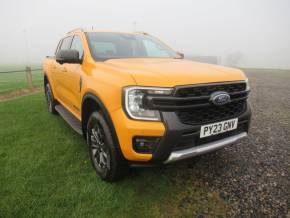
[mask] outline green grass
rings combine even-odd
[[[27,87],[26,74],[24,70],[23,72],[9,73],[0,73],[0,94],[3,93],[8,92],[19,89],[25,88]],[[33,85],[36,86],[42,86],[43,76],[41,69],[37,71],[32,71],[32,77]],[[16,70],[20,70],[25,69],[25,66],[0,66],[0,72],[5,71]],[[32,66],[32,70],[33,69],[41,68],[39,66]]]
[[[0,204],[0,217],[123,217],[153,217],[190,216],[198,214],[205,214],[210,209],[216,215],[225,215],[225,205],[214,193],[210,193],[207,187],[195,182],[194,177],[188,177],[190,169],[181,164],[172,165],[162,168],[135,169],[124,179],[116,183],[111,184],[103,182],[97,177],[90,164],[86,145],[83,139],[78,135],[58,116],[47,113],[43,93],[39,93],[0,103]]]

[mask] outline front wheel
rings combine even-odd
[[[122,156],[117,148],[117,146],[114,142],[110,128],[102,114],[98,112],[93,112],[90,117],[88,121],[87,128],[87,140],[89,147],[89,153],[92,164],[96,172],[100,177],[101,179],[109,182],[113,182],[125,174],[128,170],[128,165]]]

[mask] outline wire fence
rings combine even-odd
[[[42,68],[36,67],[32,69],[32,68],[28,66],[23,69],[9,70],[11,69],[4,70],[0,70],[0,94],[6,93],[9,92],[20,89],[33,89],[33,88],[41,86],[43,82],[43,79]]]

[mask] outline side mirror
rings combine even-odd
[[[180,52],[176,52],[180,58],[180,59],[184,59],[184,54]]]
[[[59,64],[70,63],[74,63],[81,64],[82,62],[82,61],[79,57],[79,52],[76,50],[59,50],[56,55],[56,60]]]

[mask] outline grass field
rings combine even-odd
[[[93,170],[90,164],[86,145],[83,139],[78,135],[58,116],[47,113],[43,93],[38,93],[31,95],[0,103],[0,189],[0,217],[116,217],[153,217],[194,216],[201,214],[208,216],[224,216],[227,206],[216,193],[211,193],[206,185],[196,182],[194,177],[184,179],[189,174],[185,164],[176,164],[161,168],[133,169],[129,176],[117,183],[111,184],[100,181]]]
[[[9,73],[0,73],[0,94],[3,93],[8,92],[19,89],[26,88],[27,86],[26,75],[24,70],[23,72]],[[43,77],[41,69],[36,71],[32,71],[32,76],[33,84],[34,86],[38,86],[42,85]],[[20,70],[25,69],[25,66],[0,66],[0,72],[7,71],[16,70]],[[36,69],[41,67],[40,66],[32,66],[32,69]]]

